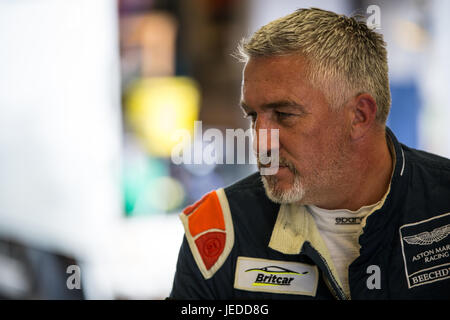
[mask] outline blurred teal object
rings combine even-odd
[[[148,196],[147,196],[149,189],[155,189],[154,192],[158,192],[157,188],[154,187],[154,181],[157,179],[168,175],[169,169],[165,160],[148,157],[147,156],[146,161],[140,161],[136,163],[129,163],[125,165],[123,186],[124,190],[124,196],[125,212],[126,216],[146,215],[159,212],[161,210],[154,205]]]

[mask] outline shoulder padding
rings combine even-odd
[[[232,220],[228,202],[226,195],[223,189],[218,189],[205,195],[198,201],[192,205],[185,208],[180,215],[185,231],[186,238],[194,258],[201,272],[205,279],[211,278],[218,269],[222,266],[232,249],[234,242],[234,234]]]

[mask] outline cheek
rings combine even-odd
[[[281,147],[280,155],[281,157],[285,156],[288,160],[292,162],[300,173],[306,175],[309,171],[313,174],[318,174],[322,169],[329,168],[341,146],[339,139],[336,132],[327,132],[323,129],[312,131],[307,134],[303,133],[299,133],[280,139]]]
[[[293,164],[300,173],[301,173],[310,168],[316,161],[316,155],[320,153],[320,150],[315,142],[314,144],[314,139],[311,138],[302,134],[292,134],[294,135],[284,136],[280,138],[280,157],[284,157]]]

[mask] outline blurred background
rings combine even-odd
[[[177,143],[173,136],[177,129],[193,130],[194,121],[200,120],[204,131],[209,128],[224,129],[249,128],[238,107],[242,66],[232,56],[238,42],[261,26],[298,8],[312,6],[346,14],[359,13],[369,17],[368,6],[377,4],[380,9],[379,29],[388,44],[392,97],[393,103],[388,124],[401,141],[407,145],[450,157],[450,81],[449,0],[366,1],[362,0],[247,0],[243,1],[231,0],[0,0],[0,299],[163,299],[169,294],[183,232],[178,216],[183,207],[194,202],[211,189],[225,186],[257,170],[253,165],[210,164],[176,165],[171,161],[171,150]],[[68,289],[71,264],[79,266],[81,271],[81,287]]]

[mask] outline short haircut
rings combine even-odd
[[[238,46],[237,56],[241,61],[246,62],[251,58],[298,54],[305,58],[307,62],[308,77],[313,86],[322,90],[330,105],[334,108],[340,108],[351,96],[363,93],[369,93],[375,99],[377,106],[376,120],[381,124],[385,124],[389,113],[391,102],[389,83],[386,44],[383,39],[382,35],[370,29],[360,17],[349,17],[332,12],[316,8],[298,9],[291,14],[273,21],[257,30],[249,39],[243,39]]]

